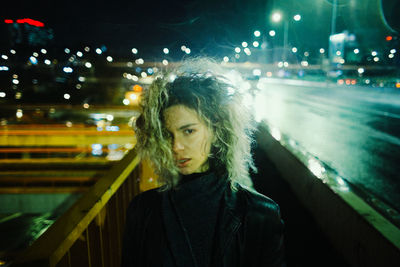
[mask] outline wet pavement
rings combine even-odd
[[[310,153],[329,166],[337,171],[337,173],[351,183],[400,212],[400,147],[400,90],[393,88],[378,88],[355,86],[344,86],[317,84],[313,85],[276,83],[266,80],[261,80],[258,86],[260,89],[255,98],[255,112],[258,120],[264,120],[271,126],[275,128],[298,143]]]

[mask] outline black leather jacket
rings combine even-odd
[[[238,191],[233,191],[228,182],[224,195],[224,204],[220,214],[221,222],[217,227],[215,250],[211,262],[211,266],[239,267],[285,266],[283,246],[283,221],[281,220],[279,207],[273,200],[255,192],[248,190],[238,185]],[[161,205],[164,193],[153,189],[140,194],[133,199],[128,209],[125,231],[123,241],[122,262],[121,266],[126,267],[150,266],[158,267],[163,266],[163,257],[167,244],[161,209]],[[178,267],[192,267],[190,266],[181,266],[177,263]]]

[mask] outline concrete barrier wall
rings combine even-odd
[[[347,262],[353,266],[372,267],[382,266],[389,267],[400,266],[400,230],[369,205],[345,184],[331,182],[336,179],[328,172],[318,175],[312,172],[305,162],[285,145],[289,143],[284,140],[277,141],[270,133],[270,129],[266,124],[262,123],[259,128],[258,144],[275,166],[305,207],[313,216],[320,227],[335,247],[343,256]]]

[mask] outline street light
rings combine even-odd
[[[289,20],[285,19],[287,20],[284,20],[284,33],[283,50],[284,48],[283,58],[284,62],[286,59],[286,52],[288,40],[288,34],[289,24]],[[280,22],[282,18],[282,14],[279,12],[274,12],[272,15],[272,20],[277,23],[278,22]],[[300,14],[296,14],[293,18],[295,21],[299,21],[301,20],[301,16]]]
[[[278,22],[280,21],[282,17],[281,13],[277,12],[274,12],[272,15],[272,19],[274,22]]]

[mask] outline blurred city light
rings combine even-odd
[[[114,59],[110,56],[107,56],[106,60],[109,62],[112,62],[113,60]]]
[[[254,69],[253,71],[253,75],[256,76],[261,76],[261,70],[259,69]]]
[[[85,67],[90,68],[92,67],[92,64],[90,62],[86,62],[85,65]]]
[[[359,74],[365,73],[363,72],[365,71],[364,68],[358,68],[358,70],[357,70]]]
[[[372,59],[376,62],[378,62],[380,60],[379,57],[375,57]]]
[[[11,49],[10,52],[12,54],[16,54],[16,51],[13,49]]]
[[[259,48],[259,42],[258,41],[254,41],[253,44],[253,46],[257,48],[258,46]]]
[[[48,59],[47,59],[43,62],[47,65],[50,65],[51,63],[52,62]]]
[[[65,95],[64,93],[64,99],[68,99],[66,100],[70,99],[70,94],[66,93]]]
[[[301,65],[305,67],[307,67],[309,65],[307,61],[301,61]]]
[[[79,79],[78,80],[81,82],[85,82],[86,78],[82,76],[81,76],[77,78]]]
[[[184,53],[187,47],[184,45],[183,46],[182,44],[181,49]]]
[[[129,100],[125,98],[123,101],[124,106],[125,105],[129,105],[130,103],[130,101]]]
[[[29,59],[32,64],[36,65],[37,64],[37,60],[36,57],[32,56],[29,58]]]
[[[137,54],[138,52],[139,51],[135,48],[132,48],[131,52],[134,54]]]
[[[299,14],[297,14],[293,17],[295,21],[300,21],[301,19],[301,15]]]
[[[276,32],[274,30],[270,30],[269,33],[270,36],[272,37],[276,35]]]
[[[238,47],[236,47],[235,50],[236,53],[240,53],[241,49]]]
[[[65,48],[64,51],[67,55],[68,54],[70,53],[70,50],[67,48]]]
[[[8,56],[6,55],[2,55],[1,57],[6,60],[8,59]]]
[[[10,69],[6,66],[0,66],[0,71],[7,71]]]
[[[293,47],[292,50],[293,53],[296,53],[298,51],[296,47]]]
[[[359,49],[357,49],[357,48],[352,51],[356,54],[358,54],[360,52]]]
[[[242,45],[245,49],[248,45],[248,43],[246,42],[242,42]]]
[[[92,144],[92,155],[98,156],[102,155],[103,152],[102,149],[103,148],[101,144]]]
[[[5,92],[0,92],[0,97],[3,98],[7,95],[6,94]]]
[[[45,49],[41,49],[41,53],[43,54],[47,54],[47,50]]]
[[[281,13],[277,12],[274,12],[272,15],[272,19],[274,22],[278,22],[280,21],[282,17]]]
[[[17,118],[21,118],[23,115],[23,111],[21,109],[17,109],[16,116]]]
[[[135,94],[133,93],[129,95],[129,98],[134,101],[135,100],[137,100],[138,96]]]
[[[74,70],[70,67],[64,67],[63,70],[65,73],[72,73],[73,71]]]
[[[96,48],[95,52],[100,55],[101,53],[102,55],[102,50],[100,48]]]
[[[44,27],[44,23],[43,23],[39,21],[28,18],[23,18],[25,19],[18,19],[17,18],[16,23],[20,24],[24,24],[25,23],[33,26],[40,27]],[[5,20],[6,23],[13,23],[13,21],[11,20]]]
[[[371,55],[375,57],[376,55],[377,57],[377,52],[376,51],[372,51],[371,54]]]
[[[256,30],[255,32],[254,30],[254,35],[255,37],[259,37],[261,35],[260,31]]]
[[[85,52],[89,52],[90,51],[90,47],[87,46],[84,48]]]
[[[162,64],[166,66],[167,64],[168,66],[168,60],[164,59],[162,62]]]
[[[169,49],[168,48],[164,48],[163,51],[164,54],[169,54]]]
[[[140,59],[136,59],[135,62],[137,65],[145,64],[144,63],[144,59],[142,58],[138,58]]]
[[[325,49],[324,48],[320,48],[319,52],[322,54],[325,53]]]
[[[228,62],[229,61],[229,57],[225,56],[223,59],[224,62]]]
[[[12,83],[17,85],[18,83],[19,85],[19,80],[15,79],[14,80],[13,78]]]
[[[389,58],[393,58],[394,56],[394,54],[389,54],[388,56]]]
[[[37,52],[33,52],[33,56],[36,57],[40,56],[39,55]]]
[[[186,54],[190,54],[191,52],[190,48],[186,48],[185,51]]]
[[[396,53],[396,49],[391,49],[390,52],[391,54],[395,54]]]

